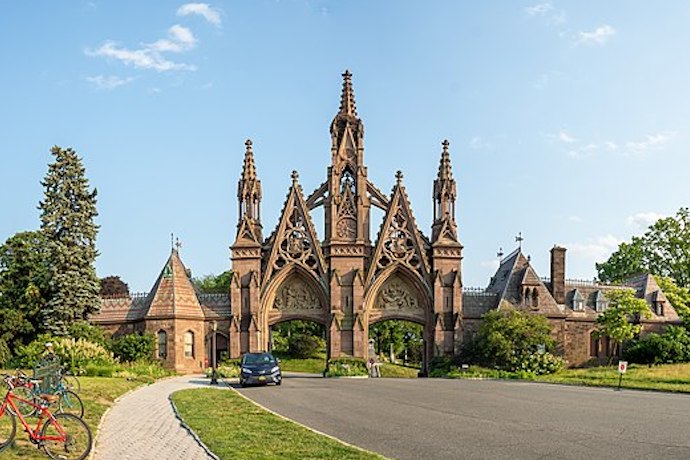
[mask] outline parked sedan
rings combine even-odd
[[[239,381],[242,387],[252,384],[261,384],[274,383],[281,386],[282,380],[282,376],[278,360],[270,353],[246,353],[241,360],[241,371]]]

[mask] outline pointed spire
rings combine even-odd
[[[395,178],[396,176],[396,184],[397,186],[401,186],[403,181],[403,175],[402,171],[398,170],[396,173]]]
[[[247,139],[245,143],[246,148],[243,168],[242,179],[246,181],[256,179],[256,169],[254,161],[252,143],[251,139]]]
[[[291,178],[292,180],[293,186],[297,186],[299,183],[299,173],[295,170],[293,170],[291,174]]]
[[[449,142],[446,138],[442,143],[442,148],[443,148],[439,167],[438,176],[439,180],[448,180],[452,179],[452,174],[450,156],[448,148],[449,146]]]
[[[357,117],[356,108],[353,89],[351,79],[352,75],[349,70],[346,69],[342,75],[343,81],[341,99],[340,105],[339,114],[349,115],[352,116]]]

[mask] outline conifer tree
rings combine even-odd
[[[47,175],[41,183],[44,188],[44,200],[39,203],[41,214],[41,229],[44,233],[47,241],[47,258],[50,268],[49,281],[49,300],[43,311],[44,328],[55,335],[66,335],[70,324],[78,320],[85,319],[99,309],[99,297],[100,283],[95,270],[94,264],[97,253],[95,243],[98,228],[93,219],[98,215],[96,207],[97,190],[90,191],[83,164],[75,151],[71,148],[63,149],[55,145],[50,152],[56,158],[49,166]]]

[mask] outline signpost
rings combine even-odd
[[[627,361],[619,361],[618,366],[619,378],[619,382],[617,390],[620,391],[621,389],[622,380],[623,376],[627,371],[628,363]]]

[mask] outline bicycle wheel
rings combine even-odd
[[[11,392],[16,396],[25,400],[30,401],[35,401],[35,396],[33,392],[30,388],[23,386],[19,386],[12,389]],[[24,418],[31,416],[35,414],[37,409],[30,404],[15,400],[15,404],[18,410]],[[14,413],[13,409],[8,405],[7,409],[10,413]]]
[[[69,375],[65,374],[62,378],[63,385],[69,390],[79,393],[81,389],[80,381],[77,377],[73,375]]]
[[[84,406],[82,401],[77,394],[70,390],[66,390],[60,394],[60,398],[58,402],[58,413],[66,413],[74,415],[80,418],[82,418],[84,414]]]
[[[54,415],[54,420],[48,421],[41,431],[40,437],[45,452],[51,459],[70,460],[82,460],[87,458],[92,448],[93,440],[91,432],[88,426],[82,419],[71,414],[62,413]]]
[[[9,411],[5,410],[0,417],[0,452],[1,452],[10,446],[14,440],[16,433],[16,423],[15,416]]]

